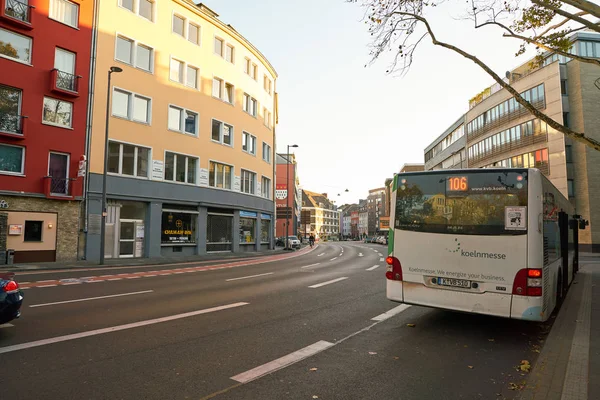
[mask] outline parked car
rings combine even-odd
[[[301,243],[297,236],[289,236],[289,246],[292,248],[299,248],[301,247]],[[284,240],[285,242],[285,237]]]
[[[11,321],[20,317],[21,314],[20,310],[23,298],[23,292],[19,289],[19,285],[14,279],[14,273],[0,273],[0,325]]]

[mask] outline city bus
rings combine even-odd
[[[488,169],[440,170],[397,174],[393,180],[386,278],[388,299],[396,302],[473,313],[533,321],[546,321],[562,299],[571,283],[577,268],[577,251],[574,238],[580,225],[574,216],[574,208],[568,200],[538,169],[524,168]]]

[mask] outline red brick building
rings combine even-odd
[[[33,262],[77,259],[80,205],[83,194],[83,177],[78,177],[80,162],[86,152],[86,134],[94,0],[0,0],[0,196],[1,212],[7,212],[9,228],[6,247],[15,250],[15,262]],[[0,264],[5,259],[0,253]]]
[[[290,224],[289,235],[295,235],[299,234],[300,215],[302,204],[300,188],[298,188],[297,165],[294,153],[289,155],[289,191],[288,188],[288,167],[286,154],[277,154],[276,173],[276,190],[275,194],[276,210],[276,236],[281,237],[286,235],[286,226],[288,215]],[[289,197],[289,209],[288,206],[288,195]]]

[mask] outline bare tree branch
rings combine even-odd
[[[562,2],[572,6],[588,13],[600,19],[600,6],[589,1],[585,0],[561,0]]]
[[[565,18],[565,19],[558,23],[554,25],[550,26],[545,30],[540,33],[535,35],[534,39],[538,39],[549,33],[551,31],[559,28],[565,24],[571,21],[571,19],[567,18]],[[573,15],[581,17],[582,16],[587,15],[587,12],[578,12],[580,13],[573,14]]]
[[[554,6],[543,0],[531,0],[532,3],[544,8],[555,12],[555,13],[584,25],[593,30],[600,33],[600,24],[592,22],[575,14],[572,14],[559,8]]]

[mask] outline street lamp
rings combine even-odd
[[[108,72],[107,100],[106,113],[105,133],[104,154],[104,167],[103,172],[102,195],[102,206],[101,204],[102,211],[101,230],[100,259],[99,264],[103,266],[105,257],[105,234],[106,228],[107,206],[107,195],[106,184],[107,180],[108,158],[109,132],[109,123],[111,83],[111,77],[112,73],[119,73],[123,71],[121,67],[111,66]]]
[[[290,163],[289,156],[289,151],[290,147],[293,148],[298,148],[298,145],[294,144],[295,145],[287,145],[286,162],[287,160],[287,176],[286,180],[287,194],[286,198],[287,202],[286,207],[287,207],[286,212],[286,249],[290,250],[289,249],[289,222],[290,216],[289,195],[289,167]],[[295,189],[294,194],[295,196]]]

